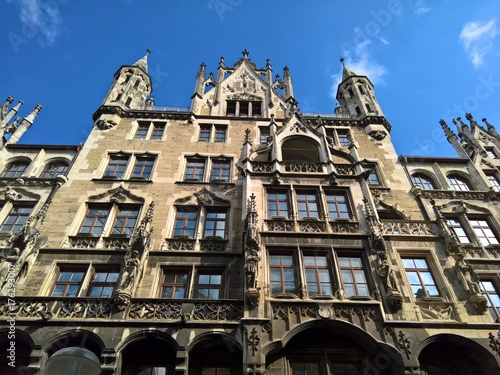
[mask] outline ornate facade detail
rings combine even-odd
[[[313,163],[293,161],[288,161],[290,162],[280,162],[280,164],[284,165],[285,169],[286,172],[299,173],[321,173],[323,172],[323,168],[321,163]]]
[[[255,327],[254,326],[252,330],[248,335],[247,343],[248,345],[248,350],[252,355],[254,357],[256,353],[259,349],[260,338],[257,331]]]
[[[327,231],[326,229],[326,225],[324,222],[311,220],[301,220],[303,221],[299,221],[299,228],[301,232],[310,233],[323,233]]]
[[[257,283],[260,258],[259,254],[260,236],[258,229],[258,217],[256,205],[256,198],[254,194],[251,194],[247,203],[246,228],[245,245],[245,266],[244,266],[246,278],[246,290],[245,294],[249,309],[252,309],[258,306],[260,297],[260,289]]]
[[[113,237],[104,237],[103,240],[103,248],[106,249],[116,249],[125,250],[130,248],[129,241],[130,243],[130,238],[129,236],[121,237],[117,237],[111,236]]]
[[[375,322],[380,320],[377,310],[371,306],[354,305],[341,303],[321,303],[315,304],[293,303],[272,303],[273,320],[283,320],[290,321],[293,315],[297,319],[299,316],[301,320],[305,318],[341,319],[351,321],[356,318],[366,322]]]
[[[434,199],[451,199],[474,200],[485,200],[496,199],[496,191],[494,195],[489,192],[468,191],[448,190],[421,190],[421,195],[423,198]]]
[[[292,221],[278,220],[266,220],[264,221],[265,225],[265,231],[284,232],[293,232],[294,230],[294,226]]]
[[[411,352],[410,348],[411,344],[410,340],[408,339],[402,331],[399,331],[398,336],[398,340],[397,340],[400,350],[400,351],[406,355],[407,359],[410,359]]]
[[[382,221],[382,235],[399,235],[422,236],[434,236],[431,224],[423,222],[412,222],[404,221],[392,222]]]
[[[289,127],[289,131],[298,133],[301,132],[306,132],[307,128],[302,124],[298,122],[296,122],[291,126]]]
[[[469,296],[469,301],[477,312],[481,314],[485,313],[488,309],[486,297],[482,293],[479,283],[479,279],[472,266],[464,261],[464,253],[457,253],[455,267],[458,278],[464,288],[467,292]]]
[[[489,345],[493,352],[500,356],[500,330],[499,330],[496,335],[496,338],[490,331],[488,335],[489,341]]]
[[[356,175],[356,169],[354,165],[346,164],[335,164],[335,172],[339,175]]]
[[[167,239],[165,240],[166,250],[185,251],[194,251],[196,242],[194,239],[174,238],[172,239]]]
[[[89,249],[96,248],[99,238],[97,237],[83,236],[79,235],[81,236],[70,236],[68,239],[70,248],[80,248]]]
[[[235,321],[241,319],[243,315],[243,306],[239,304],[230,303],[217,302],[209,303],[196,303],[192,315],[192,320],[205,320],[228,321]]]
[[[10,202],[18,200],[22,198],[22,194],[21,194],[16,191],[10,186],[6,186],[5,190],[3,194],[4,196],[4,200]]]
[[[425,305],[420,303],[417,307],[421,314],[424,319],[448,320],[454,320],[453,309],[452,305],[436,304],[431,304]]]
[[[132,319],[139,319],[162,320],[176,320],[181,319],[182,307],[180,303],[161,303],[135,302],[131,304],[128,315]]]
[[[347,222],[340,222],[334,221],[336,222],[330,222],[330,226],[333,233],[360,233],[361,229],[359,223]]]
[[[381,131],[380,130],[376,131],[371,131],[368,135],[375,139],[380,141],[386,138],[387,134],[385,131]]]
[[[153,219],[153,215],[155,204],[153,200],[148,207],[146,213],[141,221],[139,226],[134,230],[130,239],[130,248],[137,251],[141,252],[149,250],[151,243],[151,236],[153,232],[153,228],[151,227],[151,223]]]
[[[117,124],[115,121],[107,119],[99,119],[101,120],[97,120],[95,124],[100,130],[107,130],[112,128],[116,126]]]

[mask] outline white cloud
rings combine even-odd
[[[386,45],[390,44],[390,42],[386,40],[386,39],[382,37],[378,37],[378,38],[382,43]]]
[[[418,16],[420,16],[429,12],[432,10],[423,0],[418,0],[416,3],[416,7],[414,11],[414,13]]]
[[[464,25],[460,34],[459,38],[464,47],[465,51],[469,56],[473,64],[477,68],[484,64],[484,57],[491,49],[493,45],[493,41],[500,31],[496,26],[496,19],[492,19],[489,21],[484,23],[474,22],[469,22]]]
[[[23,34],[28,35],[32,37],[36,37],[42,45],[52,45],[60,33],[61,17],[59,9],[59,4],[55,2],[43,2],[40,0],[18,0],[17,2],[20,6],[20,21],[22,22]]]
[[[383,83],[383,77],[388,72],[386,67],[375,62],[371,55],[369,47],[370,47],[371,41],[367,39],[359,42],[350,48],[346,48],[342,51],[342,55],[345,60],[345,63],[348,68],[358,75],[362,75],[367,76],[374,85],[381,83]],[[342,67],[340,67],[340,71],[338,73],[331,75],[333,82],[330,94],[335,99],[338,86],[342,80]],[[355,33],[359,33],[359,30],[355,29]]]

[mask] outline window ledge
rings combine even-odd
[[[374,299],[370,296],[352,296],[347,298],[347,299],[353,301],[370,301]]]
[[[272,298],[279,299],[298,299],[300,298],[296,295],[292,293],[282,293],[284,294],[280,294],[272,295]]]
[[[418,302],[431,303],[438,303],[449,302],[442,297],[424,297],[420,298],[416,298],[417,304]]]
[[[153,181],[149,179],[139,178],[122,179],[120,178],[103,177],[101,178],[93,178],[92,181],[99,182],[114,182],[118,181],[123,182],[129,182],[138,183],[136,182],[145,183],[152,183]]]
[[[335,298],[334,296],[330,295],[310,295],[309,298],[315,300],[334,300]]]
[[[212,184],[213,185],[220,185],[218,186],[224,185],[235,186],[235,183],[233,182],[227,182],[208,181],[208,182],[192,179],[194,180],[188,180],[181,180],[174,182],[177,184],[193,184],[208,185]]]

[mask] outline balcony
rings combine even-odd
[[[218,237],[209,237],[201,239],[194,239],[189,237],[183,236],[171,238],[166,238],[162,248],[162,250],[171,251],[203,251],[222,252],[227,251],[229,241],[225,239]]]
[[[358,222],[354,222],[343,220],[329,221],[317,219],[295,220],[291,220],[284,218],[273,218],[264,220],[264,231],[271,232],[287,232],[328,234],[332,233],[341,234],[362,234],[360,226]]]

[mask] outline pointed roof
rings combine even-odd
[[[151,52],[149,48],[148,48],[146,52],[146,55],[133,64],[133,66],[136,66],[142,69],[147,73],[148,73],[148,56],[150,52]]]
[[[342,82],[343,81],[348,78],[352,76],[356,76],[356,74],[345,65],[344,58],[340,57],[342,58],[340,60],[343,66],[342,78]]]

